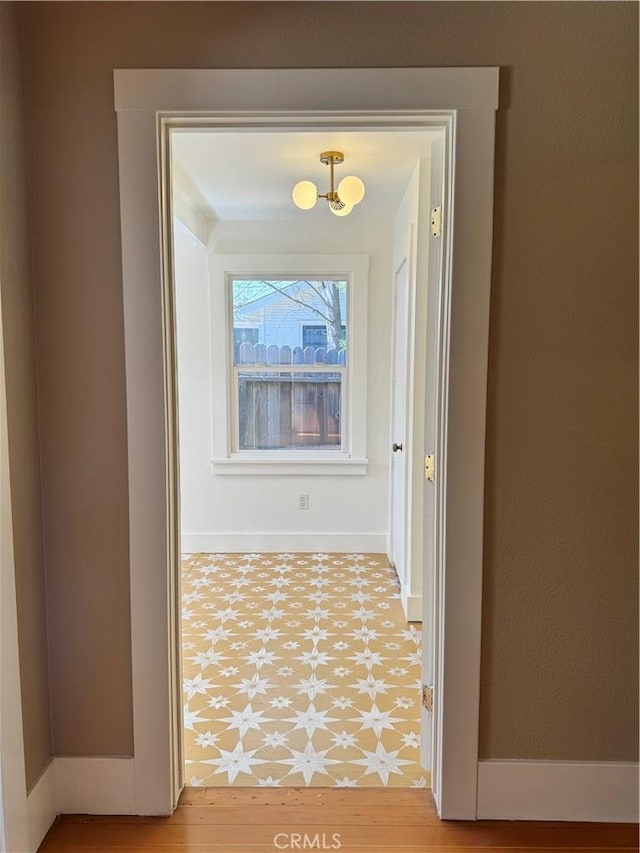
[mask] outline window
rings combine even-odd
[[[241,344],[246,343],[255,344],[259,343],[260,331],[259,327],[236,322],[233,328],[233,339],[234,359],[238,360]]]
[[[238,346],[243,343],[248,342],[254,344],[258,343],[260,331],[258,327],[240,325],[238,324],[234,324],[233,337],[234,346]]]
[[[366,256],[212,256],[212,352],[214,359],[213,408],[214,414],[214,470],[218,473],[272,473],[280,463],[285,473],[338,473],[351,466],[350,473],[365,473],[366,397]],[[217,367],[225,366],[226,382],[215,381]]]
[[[344,279],[307,277],[299,280],[267,279],[250,279],[231,277],[228,283],[233,325],[233,377],[235,450],[341,450],[343,445],[341,422],[345,404],[343,391],[346,379],[348,282]],[[237,343],[246,331],[258,331],[244,325],[248,318],[258,324],[263,336]],[[303,326],[303,347],[297,345],[299,323],[306,319],[321,320],[323,325]],[[305,330],[314,332],[304,342]]]
[[[327,332],[326,325],[310,325],[304,324],[302,327],[302,347],[312,346],[317,347],[327,347]],[[346,326],[342,324],[340,332],[340,336],[346,343]]]

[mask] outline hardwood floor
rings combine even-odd
[[[279,850],[338,850],[355,853],[427,853],[433,851],[477,853],[522,851],[605,851],[638,849],[638,825],[627,824],[512,822],[439,822],[428,790],[398,789],[186,788],[177,811],[169,818],[71,815],[59,817],[39,849],[39,853],[122,851],[129,853],[275,853]]]

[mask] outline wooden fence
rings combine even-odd
[[[239,366],[252,365],[265,365],[269,366],[284,365],[333,365],[346,366],[346,350],[320,347],[316,348],[310,346],[305,348],[300,347],[280,346],[273,344],[268,346],[262,343],[243,342],[234,344],[234,363]]]
[[[303,447],[327,448],[341,446],[341,417],[342,371],[331,371],[331,366],[341,367],[345,366],[345,351],[333,349],[255,344],[246,342],[236,345],[234,354],[236,366],[241,367],[238,378],[239,449],[279,449]],[[274,371],[246,370],[247,367],[273,366],[300,366],[302,370]],[[327,371],[305,371],[304,366],[313,367],[327,366]]]

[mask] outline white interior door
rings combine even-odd
[[[401,585],[407,585],[407,566],[405,558],[407,529],[406,506],[406,473],[405,458],[408,374],[408,309],[409,263],[408,250],[411,242],[408,238],[405,242],[406,249],[394,274],[394,304],[392,396],[392,413],[391,450],[392,454],[391,475],[391,531],[390,540],[391,560],[396,569]]]
[[[420,510],[416,502],[415,472],[420,466],[416,465],[415,452],[422,452],[418,445],[422,444],[422,420],[416,437],[415,355],[416,351],[416,300],[420,278],[418,267],[419,221],[422,185],[428,173],[419,160],[408,182],[394,218],[393,235],[393,306],[392,375],[391,400],[392,410],[388,452],[390,459],[390,532],[389,555],[396,569],[400,582],[401,603],[408,621],[421,621],[423,616],[422,603],[422,564],[419,555],[421,543],[412,522],[414,514]]]
[[[394,323],[392,391],[392,427],[391,442],[397,449],[391,455],[391,517],[390,554],[401,584],[401,596],[407,619],[423,622],[423,684],[433,687],[436,668],[437,630],[435,576],[440,538],[439,530],[441,507],[438,497],[438,483],[425,480],[424,461],[425,454],[434,454],[436,471],[439,453],[438,438],[442,410],[440,377],[443,355],[442,255],[443,229],[437,218],[443,219],[444,165],[444,138],[432,139],[429,157],[421,161],[410,181],[394,222]],[[427,769],[432,768],[434,712],[423,707],[421,711],[421,738],[420,763]],[[437,209],[435,226],[432,222],[432,209]]]

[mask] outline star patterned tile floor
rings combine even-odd
[[[324,787],[427,786],[427,773],[418,763],[421,654],[421,625],[406,622],[399,598],[397,575],[383,554],[209,554],[182,555],[184,708],[186,783],[191,786],[307,786]]]

